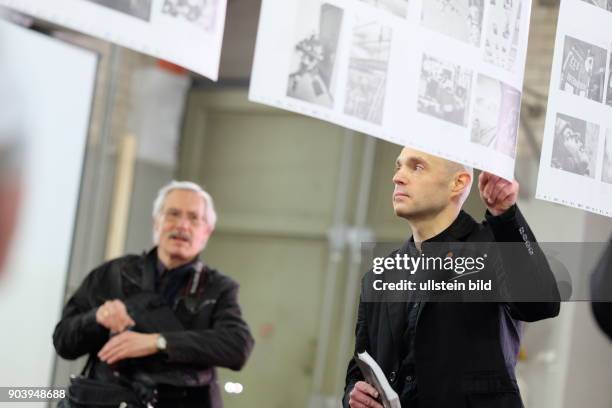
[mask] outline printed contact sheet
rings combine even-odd
[[[561,4],[551,76],[549,99],[539,172],[536,198],[546,200],[612,217],[612,57],[612,2],[604,0],[563,0]]]
[[[509,0],[494,2],[482,0],[316,0],[263,0],[249,96],[251,100],[321,119],[401,145],[405,145],[497,174],[508,179],[513,178],[531,4],[531,0]]]
[[[23,0],[0,0],[0,5],[5,6],[29,15],[61,25],[176,64],[184,67],[213,80],[217,80],[224,27],[227,0]]]

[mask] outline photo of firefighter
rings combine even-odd
[[[514,71],[518,52],[518,46],[520,34],[521,17],[523,5],[521,0],[507,0],[501,1],[489,1],[488,21],[485,33],[485,37],[484,60],[492,64],[510,71]]]
[[[149,22],[150,21],[151,13],[152,0],[85,0],[87,1],[98,4]]]
[[[288,79],[287,96],[329,108],[333,106],[334,98],[333,91],[336,78],[336,57],[343,16],[343,10],[333,5],[325,3],[302,2],[298,15],[298,40],[294,49],[291,72]],[[307,31],[310,34],[304,35]]]
[[[478,47],[480,44],[483,18],[484,0],[428,0],[423,3],[421,22],[423,26],[433,30]]]
[[[408,0],[359,0],[365,3],[369,4],[380,9],[402,18],[406,17],[407,14]]]
[[[471,142],[479,144],[514,158],[516,154],[516,145],[519,122],[521,96],[521,92],[498,80],[479,74],[475,86],[475,101],[471,126]]]
[[[216,24],[216,18],[219,0],[164,0],[164,3],[162,7],[162,13],[175,18],[181,18],[190,23],[192,23],[208,32],[212,32],[215,28]]]
[[[612,129],[607,129],[606,131],[604,153],[603,159],[602,174],[602,181],[609,184],[612,184]]]
[[[556,118],[551,167],[591,178],[595,178],[598,139],[599,133],[599,126],[581,119],[558,113]]]
[[[424,54],[422,65],[418,96],[418,103],[417,108],[419,112],[430,115],[463,127],[467,127],[468,107],[470,98],[472,75],[472,71],[455,64],[432,57]]]
[[[387,73],[392,33],[391,29],[373,20],[357,21],[352,32],[352,45],[349,63],[346,97],[344,113],[372,123],[378,124],[382,123],[387,81]]]
[[[590,99],[597,102],[602,102],[603,97],[607,51],[604,49],[569,36],[565,37],[562,67],[560,89],[567,92]]]
[[[581,0],[584,2],[601,8],[608,11],[612,11],[612,0]]]

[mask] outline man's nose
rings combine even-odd
[[[182,217],[179,217],[175,225],[179,228],[183,230],[185,230],[189,228],[190,224],[188,217],[184,216],[180,216]]]
[[[403,185],[407,184],[407,180],[406,176],[402,174],[401,170],[397,170],[399,171],[396,171],[392,179],[393,183],[396,185]]]

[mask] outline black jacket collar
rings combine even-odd
[[[157,255],[157,245],[147,252],[143,252],[143,254],[136,258],[137,267],[133,268],[128,265],[124,265],[121,271],[122,276],[141,289],[154,291],[159,272],[158,266],[159,262]],[[196,268],[203,268],[203,265],[198,257],[188,264],[175,269],[181,269],[184,267],[190,273]]]
[[[424,241],[424,243],[433,242],[448,242],[465,241],[466,239],[478,225],[478,224],[469,214],[462,210],[461,210],[455,220],[444,230],[435,236],[429,239]],[[400,253],[414,253],[416,250],[413,235],[403,245],[400,249]]]

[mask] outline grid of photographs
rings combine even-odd
[[[514,158],[516,154],[516,147],[520,113],[521,97],[521,92],[506,84],[496,79],[491,78],[485,75],[479,74],[476,81],[475,90],[475,100],[471,124],[470,138],[471,142],[476,143]]]
[[[428,0],[423,2],[422,7],[421,24],[425,27],[478,47],[480,45],[484,10],[484,0]]]
[[[607,216],[612,218],[612,147],[610,117],[612,101],[612,90],[610,86],[610,25],[600,21],[612,23],[612,14],[608,10],[608,5],[612,6],[612,1],[602,0],[561,1],[558,19],[547,116],[538,177],[537,198]]]
[[[215,29],[217,11],[219,6],[219,0],[164,0],[162,8],[162,13],[175,18],[181,18],[197,26],[206,31],[211,32]]]
[[[597,167],[597,150],[599,138],[599,125],[577,118],[565,114],[557,113],[554,128],[554,137],[551,162],[551,167],[583,176],[594,178]]]
[[[533,0],[262,0],[270,4],[262,8],[249,99],[332,123],[400,145],[411,145],[445,158],[488,171],[509,179],[514,171],[521,94],[529,19],[524,17]],[[486,30],[491,48],[497,44],[491,35],[499,35],[507,45],[500,45],[501,59],[485,60]],[[404,132],[406,126],[419,127],[424,132]],[[477,87],[478,74],[486,75],[491,81],[481,79]],[[430,133],[440,133],[440,138],[427,138]],[[287,30],[291,26],[289,36],[279,39]]]
[[[459,65],[430,56],[424,54],[422,62],[417,109],[420,112],[463,127],[467,127],[468,108],[471,90],[472,71],[464,68]]]
[[[333,107],[334,99],[334,86],[336,78],[336,58],[344,11],[337,6],[327,3],[320,3],[317,8],[306,2],[302,2],[299,13],[298,36],[292,57],[292,69],[288,76],[287,96],[328,108]]]
[[[572,37],[566,35],[563,50],[563,60],[561,68],[561,73],[560,90],[568,92],[598,102],[602,102],[604,90],[606,60],[607,54],[605,49]]]
[[[392,31],[375,20],[357,20],[352,32],[352,44],[348,72],[348,78],[346,86],[346,97],[344,113],[372,123],[381,124],[386,93],[388,67],[392,35]]]
[[[110,8],[123,13],[146,21],[150,21],[151,14],[152,0],[84,0]]]
[[[407,16],[407,11],[409,0],[360,0],[360,1],[368,4],[390,13],[393,15],[404,18]]]

